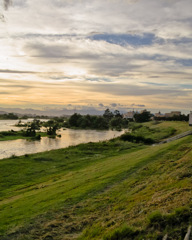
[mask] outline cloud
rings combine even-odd
[[[185,102],[191,103],[191,92],[190,87],[192,72],[192,16],[191,12],[192,4],[191,0],[157,1],[144,0],[140,1],[128,0],[110,1],[92,0],[75,1],[63,0],[36,0],[30,1],[14,0],[9,11],[3,11],[6,20],[6,24],[1,23],[0,34],[0,56],[1,68],[0,72],[1,78],[4,82],[4,87],[0,92],[11,92],[13,106],[17,96],[21,102],[24,96],[28,98],[28,102],[52,102],[60,104],[64,102],[71,104],[90,102],[95,106],[102,107],[98,105],[102,98],[103,106],[113,106],[118,96],[118,102],[124,106],[126,102],[149,106],[156,104],[166,104],[167,99],[172,99],[173,104],[179,105],[180,100],[185,107]],[[28,96],[16,86],[30,86],[27,90]],[[11,1],[7,0],[3,2],[5,9],[9,8]],[[0,99],[1,102],[6,103],[6,97]],[[12,79],[12,84],[8,81]]]
[[[151,97],[156,95],[162,96],[166,96],[168,95],[173,97],[179,95],[186,96],[191,92],[185,91],[184,91],[178,87],[174,87],[170,88],[170,86],[163,88],[158,87],[160,86],[153,87],[143,86],[126,84],[110,83],[111,84],[99,83],[98,84],[90,85],[88,87],[89,91],[106,93],[109,94],[116,96],[147,96]]]
[[[117,107],[119,105],[115,103],[111,103],[113,104],[109,104],[113,107]]]
[[[25,73],[29,74],[28,73],[32,74],[36,74],[37,72],[30,71],[26,71],[12,70],[4,69],[0,69],[0,73],[10,73],[8,74],[13,73],[22,73],[27,74]]]
[[[99,105],[98,103],[99,107],[104,107],[104,106],[101,102]]]
[[[148,82],[140,82],[147,85],[158,86],[169,86],[169,84],[160,83]]]
[[[131,104],[131,107],[137,107],[142,108],[147,107],[145,105],[141,104]]]

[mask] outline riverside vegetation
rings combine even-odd
[[[53,137],[57,136],[56,132],[59,128],[59,124],[58,122],[51,119],[46,122],[41,122],[40,120],[36,119],[35,118],[32,122],[28,122],[24,124],[21,121],[21,120],[15,125],[23,128],[25,128],[19,131],[9,130],[11,131],[4,131],[0,132],[0,141],[14,140],[19,139],[40,140],[42,138],[40,137],[49,136]],[[41,127],[42,127],[46,128],[46,132],[42,132],[40,131]]]
[[[48,136],[52,137],[57,136],[56,131],[62,128],[83,129],[106,130],[111,129],[120,130],[128,128],[128,120],[123,118],[122,114],[116,109],[113,113],[107,108],[102,116],[83,115],[75,113],[68,118],[64,117],[55,117],[45,122],[42,122],[36,118],[31,122],[23,123],[20,119],[16,126],[21,127],[26,129],[19,131],[12,131],[14,130],[8,131],[0,132],[0,141],[14,140],[19,139],[25,139],[40,140],[42,136]],[[41,127],[46,128],[46,132],[40,132]],[[15,117],[17,115],[10,114],[8,115],[13,116]]]
[[[183,239],[188,226],[192,223],[192,205],[191,201],[192,179],[192,135],[169,143],[152,146],[150,142],[159,142],[163,139],[190,129],[186,122],[149,122],[144,124],[132,124],[132,133],[127,133],[118,138],[103,142],[83,144],[63,149],[18,157],[14,157],[0,161],[0,240],[23,240],[40,239],[44,240],[97,239],[110,240],[127,239],[136,240],[147,239],[160,240],[168,232],[168,239],[176,240]]]

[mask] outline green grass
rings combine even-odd
[[[174,121],[170,122],[169,121],[159,122],[152,121],[143,124],[135,123],[131,123],[130,126],[132,130],[132,132],[131,134],[136,137],[142,137],[145,139],[150,139],[155,142],[159,142],[163,139],[168,138],[175,135],[179,134],[186,131],[191,130],[191,127],[187,124],[189,123],[183,122]]]
[[[118,139],[105,142],[82,144],[74,147],[8,159],[0,161],[0,235],[3,240],[17,239],[21,240],[34,239],[107,239],[161,239],[165,232],[169,233],[170,239],[179,240],[186,230],[188,225],[191,221],[191,199],[190,192],[192,188],[191,178],[192,174],[192,135],[173,142],[161,145],[151,146],[121,141]],[[178,133],[187,129],[186,123],[178,124],[178,128],[175,122],[169,124],[164,122],[156,125],[147,122],[148,127],[158,129],[160,134],[169,132],[168,128],[174,128]],[[153,134],[157,132],[144,127]]]
[[[175,134],[179,134],[183,132],[191,130],[191,128],[188,123],[189,122],[181,121],[166,121],[158,122],[153,121],[145,123],[142,125],[147,126],[153,129],[159,129],[160,131],[167,128],[172,128],[176,129],[176,130]]]

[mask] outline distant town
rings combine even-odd
[[[189,120],[189,125],[192,126],[192,111],[188,114],[182,114],[181,111],[173,111],[165,113],[158,112],[153,114],[148,110],[146,109],[139,111],[132,110],[125,113],[121,113],[118,109],[113,112],[108,108],[101,114],[81,114],[77,112],[73,112],[72,114],[66,115],[62,114],[58,116],[59,115],[45,115],[47,114],[42,115],[33,113],[30,114],[26,113],[24,114],[16,112],[10,112],[0,111],[0,118],[1,120],[6,119],[13,119],[11,120],[23,119],[34,118],[45,119],[60,118],[71,119],[71,117],[78,118],[87,118],[87,116],[103,116],[106,120],[106,116],[110,116],[110,120],[114,117],[115,117],[116,125],[118,122],[118,118],[121,123],[123,119],[128,122],[132,121],[137,122],[146,122],[151,120],[162,121],[184,121],[188,122]],[[124,122],[123,126],[124,124],[125,126],[125,121]],[[85,122],[84,125],[86,125]],[[89,117],[88,118],[90,121]]]
[[[159,111],[158,113],[152,114],[151,113],[151,117],[152,119],[165,120],[171,118],[179,118],[183,117],[183,118],[187,117],[188,119],[188,115],[181,114],[181,111],[172,111],[168,113],[164,113],[164,114]],[[143,114],[145,112],[149,112],[150,114],[150,111],[147,111],[146,109],[139,112],[137,111],[130,111],[124,114],[123,115],[124,118],[130,119],[134,119],[135,115],[138,114]]]
[[[185,115],[186,114],[182,114],[181,111],[173,111],[165,113],[161,113],[160,111],[156,113],[151,113],[149,110],[145,109],[143,110],[135,110],[129,111],[125,113],[122,113],[122,117],[129,120],[134,119],[135,115],[140,114],[147,112],[151,115],[151,119],[154,120],[167,120],[171,118],[179,118],[177,119],[183,118],[187,120],[189,117],[190,113]],[[0,117],[5,116],[6,116],[12,119],[22,118],[39,117],[58,117],[58,113],[54,115],[50,114],[46,112],[37,110],[37,112],[36,114],[34,109],[33,111],[35,112],[31,113],[28,113],[26,110],[24,113],[16,111],[0,111]],[[65,117],[73,115],[76,112],[71,112],[68,114],[62,114],[62,112],[61,111],[59,115],[62,117]],[[89,115],[103,115],[101,114],[94,114],[90,113]],[[80,112],[81,115],[88,115],[86,114],[87,113],[83,114]]]

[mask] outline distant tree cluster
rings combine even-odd
[[[24,136],[31,137],[35,137],[35,138],[40,140],[41,136],[39,135],[40,134],[36,135],[36,131],[39,130],[40,130],[41,124],[40,120],[35,119],[30,123],[28,124],[26,130],[24,132]]]
[[[53,119],[50,119],[50,120],[44,123],[44,127],[46,127],[47,131],[47,135],[56,135],[56,131],[61,127],[59,127],[59,123]]]
[[[88,129],[96,129],[103,130],[111,128],[114,129],[120,129],[128,127],[128,120],[124,119],[118,110],[115,110],[114,113],[112,112],[108,109],[107,108],[102,116],[95,116],[87,114],[86,116],[76,113],[74,113],[68,120],[65,125],[67,127],[73,128]]]
[[[182,114],[180,115],[175,115],[171,117],[154,117],[154,120],[160,121],[164,120],[162,121],[189,121],[189,115]]]
[[[120,138],[121,140],[126,141],[138,143],[151,144],[153,144],[155,141],[151,138],[150,138],[143,136],[138,136],[128,133],[123,134]]]
[[[4,119],[17,120],[18,118],[18,116],[16,114],[12,113],[7,113],[9,114],[4,114],[0,115],[0,119]]]
[[[141,113],[136,113],[134,116],[135,122],[140,122],[138,123],[146,122],[150,121],[152,116],[152,113],[151,115],[150,111],[145,110]]]

